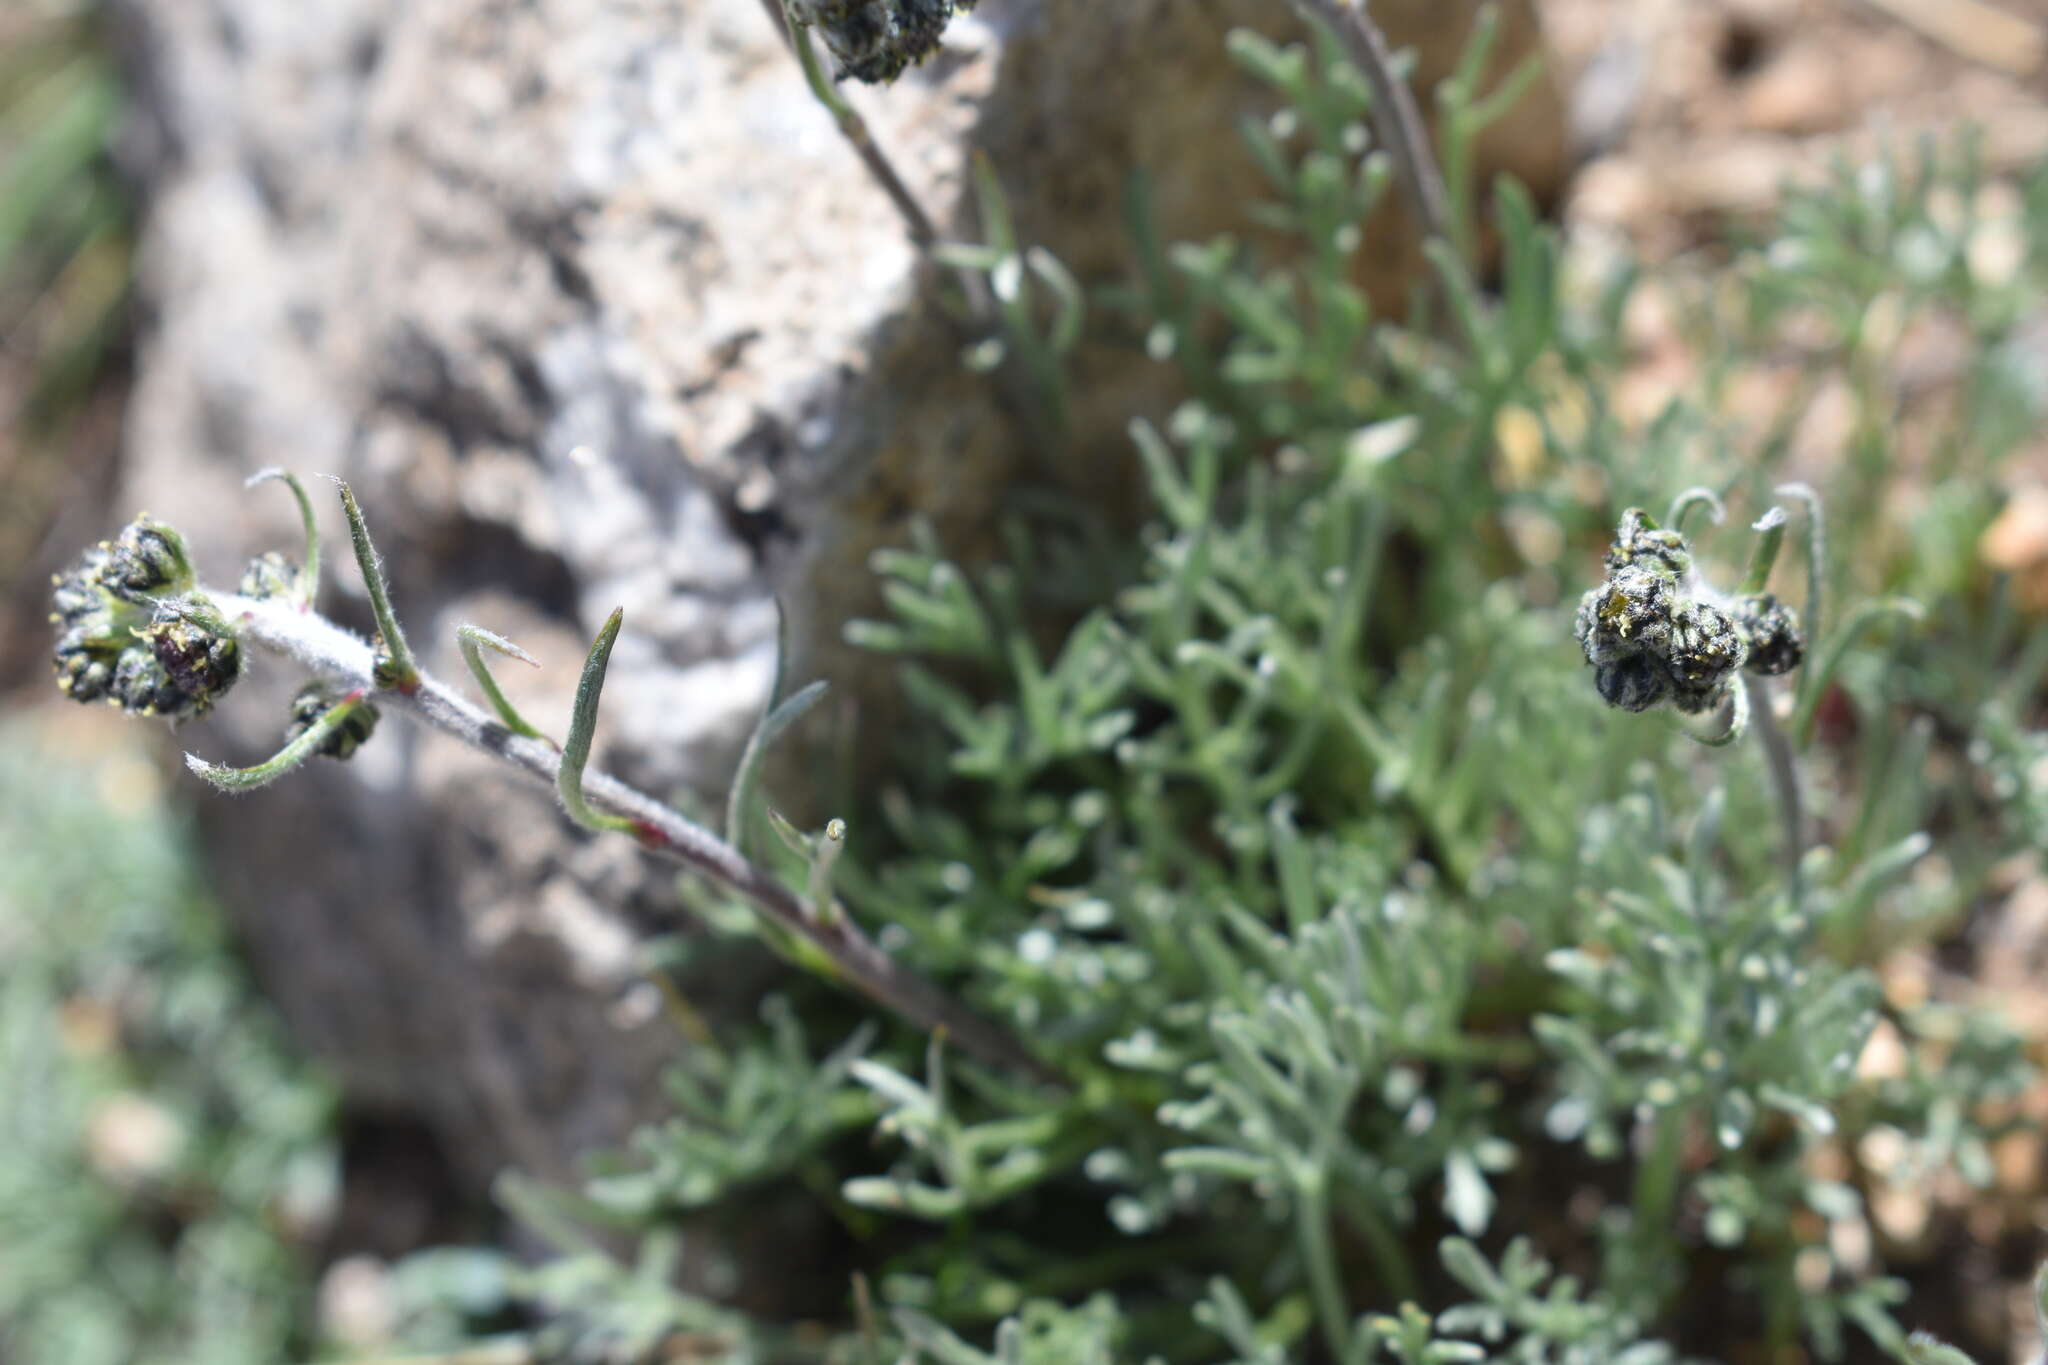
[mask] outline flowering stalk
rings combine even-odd
[[[1743,685],[1750,711],[1770,771],[1784,829],[1783,852],[1789,906],[1796,914],[1803,904],[1803,864],[1806,845],[1803,802],[1796,761],[1790,740],[1774,715],[1766,683],[1752,675],[1745,675]]]
[[[206,709],[232,685],[250,649],[285,656],[315,680],[295,703],[290,742],[272,759],[251,769],[227,769],[188,754],[187,767],[225,791],[247,791],[274,781],[317,755],[345,757],[366,738],[379,708],[405,714],[557,790],[568,813],[585,826],[629,834],[649,853],[687,868],[747,902],[779,931],[812,947],[837,978],[930,1034],[946,1037],[980,1059],[1058,1086],[1064,1079],[1003,1029],[899,964],[867,937],[829,894],[829,852],[803,894],[791,889],[726,841],[622,781],[586,767],[610,647],[622,620],[615,612],[590,652],[566,746],[518,730],[419,668],[399,628],[377,554],[350,489],[340,491],[381,631],[377,646],[302,605],[295,575],[266,572],[245,577],[243,592],[216,592],[196,585],[177,532],[145,518],[88,555],[56,584],[59,683],[78,700],[106,699],[133,712],[179,719]]]
[[[1059,1077],[1005,1032],[896,963],[841,912],[827,923],[810,903],[706,829],[606,773],[582,769],[574,779],[578,808],[633,836],[647,853],[685,866],[750,903],[769,920],[819,949],[849,984],[926,1031],[945,1031],[957,1044],[991,1064],[1017,1068],[1048,1082]],[[345,686],[375,688],[376,659],[368,643],[319,616],[304,614],[276,601],[223,597],[216,599],[246,644],[284,655],[322,677]],[[431,675],[416,672],[413,692],[384,691],[381,703],[510,765],[543,784],[556,787],[571,757],[542,740],[518,735]]]
[[[1583,596],[1575,629],[1603,700],[1636,712],[1666,703],[1692,713],[1731,701],[1731,724],[1717,737],[1692,736],[1706,744],[1729,744],[1753,723],[1765,755],[1782,818],[1788,900],[1795,911],[1802,905],[1806,825],[1793,741],[1778,721],[1765,678],[1790,672],[1806,658],[1807,635],[1798,616],[1765,588],[1782,546],[1788,519],[1782,507],[1773,507],[1751,527],[1758,537],[1736,595],[1723,596],[1700,578],[1681,526],[1689,511],[1704,506],[1720,521],[1720,500],[1708,489],[1681,492],[1668,513],[1669,529],[1661,528],[1638,508],[1625,512],[1606,560],[1608,578]],[[1815,670],[1809,669],[1795,706],[1792,729],[1803,744],[1813,705],[1848,641],[1869,620],[1900,605],[1886,600],[1857,613]],[[1808,629],[1820,613],[1824,526],[1821,504],[1810,488],[1794,484],[1777,490],[1804,503],[1807,509]]]

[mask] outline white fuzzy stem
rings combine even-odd
[[[826,915],[713,833],[617,779],[601,772],[585,771],[582,790],[591,808],[631,821],[644,850],[683,865],[750,903],[758,912],[818,948],[849,984],[927,1032],[943,1032],[957,1045],[992,1064],[1021,1070],[1047,1083],[1062,1084],[1064,1079],[998,1026],[967,1008],[930,982],[900,966],[842,913]],[[400,712],[507,763],[551,790],[557,783],[561,753],[546,741],[520,736],[448,686],[423,672],[412,692],[377,687],[370,643],[291,601],[209,593],[221,614],[236,625],[242,642],[288,657],[310,672],[350,690],[365,689],[381,709]]]

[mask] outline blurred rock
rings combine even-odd
[[[1752,131],[1767,133],[1808,133],[1830,128],[1839,116],[1844,96],[1838,55],[1817,44],[1796,44],[1785,48],[1745,82],[1740,95],[1741,122]]]
[[[469,618],[513,636],[548,666],[507,683],[559,727],[588,632],[623,603],[600,759],[634,781],[703,799],[719,794],[771,676],[775,591],[792,601],[801,673],[828,675],[879,715],[874,669],[836,644],[841,621],[873,605],[865,557],[925,517],[958,554],[983,554],[1005,489],[1021,471],[1065,481],[1113,506],[1130,491],[1125,421],[1175,399],[1166,375],[1132,351],[1089,349],[1070,439],[1046,449],[957,364],[959,346],[896,217],[807,93],[760,6],[735,0],[332,0],[312,7],[267,0],[119,0],[138,90],[128,154],[149,192],[141,287],[148,318],[130,427],[127,499],[185,528],[212,580],[296,534],[288,498],[240,483],[271,463],[351,478],[391,563],[398,606],[433,666],[459,675],[452,628]],[[238,803],[198,794],[223,889],[281,1008],[359,1099],[423,1114],[473,1189],[508,1161],[555,1180],[660,1106],[653,1075],[681,1043],[659,1014],[614,1007],[641,981],[633,946],[674,907],[670,880],[625,847],[568,832],[548,799],[446,743],[390,723],[363,754]],[[1268,0],[985,0],[936,60],[888,90],[853,92],[915,190],[945,220],[957,219],[969,147],[988,149],[1022,226],[1093,284],[1124,272],[1123,188],[1134,167],[1150,172],[1165,230],[1184,238],[1237,229],[1264,188],[1232,129],[1273,104],[1223,54],[1229,23],[1286,28],[1286,7]],[[1509,169],[1553,199],[1566,169],[1560,100],[1546,87],[1496,129],[1478,173]],[[275,746],[289,684],[256,680],[179,745],[245,763]],[[1454,61],[1477,1],[1381,0],[1374,9],[1432,78]],[[1362,277],[1388,309],[1421,273],[1412,233],[1392,220],[1369,232]],[[727,976],[691,999],[728,1017],[750,1011],[764,982]],[[1496,70],[1503,74],[1539,42],[1530,5],[1510,4]]]
[[[318,1292],[318,1309],[322,1338],[355,1352],[374,1350],[389,1343],[398,1320],[398,1309],[389,1268],[383,1261],[371,1256],[352,1256],[341,1259],[328,1268],[321,1279]]]
[[[1979,547],[1983,562],[1994,570],[2012,575],[2021,604],[2033,612],[2048,610],[2048,485],[2026,484],[2015,488],[1996,520],[1986,529]],[[2039,903],[2048,907],[2048,897],[2042,897]]]

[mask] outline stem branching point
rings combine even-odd
[[[744,749],[728,802],[726,816],[726,839],[737,847],[745,850],[761,766],[768,751],[779,737],[823,698],[829,685],[822,681],[814,681],[766,711]]]

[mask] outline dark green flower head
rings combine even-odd
[[[194,577],[182,537],[172,528],[145,516],[126,526],[118,538],[89,549],[72,568],[53,579],[51,620],[59,628],[53,660],[59,689],[80,702],[103,700],[137,714],[178,719],[202,713],[232,685],[239,674],[240,652],[232,631],[210,611],[195,611]]]
[[[1658,527],[1640,508],[1625,511],[1604,561],[1608,576],[1583,596],[1575,618],[1575,636],[1595,674],[1595,686],[1604,701],[1625,710],[1642,711],[1667,702],[1687,714],[1710,711],[1726,699],[1738,669],[1777,673],[1797,665],[1802,647],[1796,618],[1771,595],[1759,593],[1728,600],[1700,578],[1688,541],[1679,532]]]
[[[1667,645],[1661,656],[1672,680],[1672,704],[1688,714],[1709,711],[1726,697],[1733,676],[1746,660],[1747,645],[1730,614],[1708,601],[1686,597],[1674,608]]]
[[[168,596],[190,591],[196,583],[182,536],[169,526],[144,514],[124,528],[116,540],[102,547],[107,553],[107,562],[103,572],[109,589],[126,598]]]
[[[1578,610],[1575,632],[1589,663],[1598,666],[1633,659],[1646,651],[1661,652],[1669,637],[1679,583],[1666,574],[1633,566],[1622,568],[1584,595]]]
[[[1693,572],[1693,561],[1687,541],[1678,531],[1659,528],[1642,508],[1629,508],[1623,513],[1615,538],[1606,555],[1605,564],[1610,576],[1626,570],[1635,569],[1658,573],[1676,579],[1689,578]]]
[[[1603,701],[1624,710],[1638,712],[1652,708],[1669,697],[1671,688],[1667,674],[1649,655],[1639,653],[1634,656],[1596,666],[1595,685]]]
[[[907,67],[920,63],[938,50],[945,29],[957,12],[973,8],[973,0],[795,0],[799,19],[815,27],[839,65],[838,77],[873,84],[892,82]]]
[[[1804,656],[1805,642],[1797,614],[1772,593],[1760,592],[1740,596],[1733,600],[1732,608],[1736,623],[1748,642],[1748,670],[1763,675],[1780,675],[1798,667]]]
[[[286,731],[287,742],[297,739],[347,696],[347,690],[323,681],[313,681],[302,688],[293,699],[290,722]],[[347,760],[372,736],[379,719],[378,709],[372,704],[359,704],[315,752],[319,756]]]
[[[203,712],[235,683],[240,669],[240,648],[234,636],[221,633],[183,617],[163,621],[137,633],[150,646],[156,661],[181,699],[175,706],[159,706],[159,714],[174,715]]]

